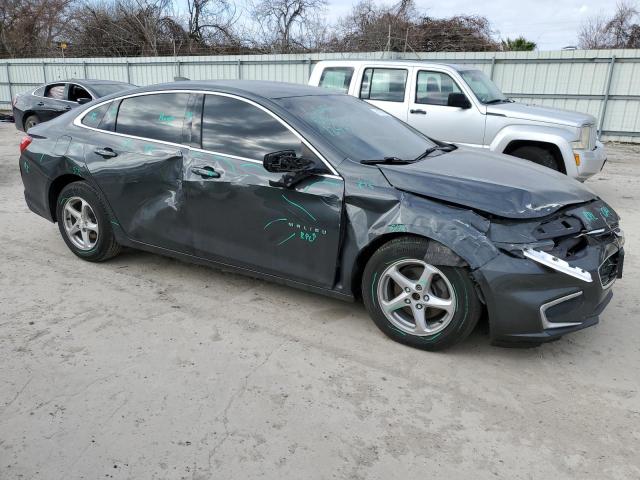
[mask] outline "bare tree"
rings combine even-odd
[[[608,18],[601,15],[587,19],[582,25],[579,34],[579,44],[580,48],[592,49],[615,48],[640,48],[640,14],[635,4],[623,0],[617,4],[615,13],[612,17]]]
[[[238,43],[237,37],[233,30],[233,26],[236,21],[236,9],[235,4],[227,0],[187,0],[188,20],[187,29],[189,37],[197,46],[212,45],[219,45],[234,44]]]
[[[31,56],[36,52],[50,54],[57,49],[57,42],[64,39],[62,35],[68,21],[67,15],[72,0],[1,0],[0,5],[0,55],[12,57]]]
[[[262,38],[254,39],[258,44],[263,44],[280,53],[286,53],[311,47],[308,41],[308,34],[313,34],[314,30],[323,27],[319,15],[327,5],[327,0],[261,0],[251,4],[251,12],[260,27],[258,31]]]

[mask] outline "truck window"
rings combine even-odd
[[[419,71],[417,76],[416,95],[415,102],[421,104],[442,105],[447,106],[449,93],[461,93],[460,89],[451,77],[445,73],[429,71]]]
[[[343,93],[347,93],[350,85],[354,70],[352,67],[328,67],[323,70],[319,84],[320,87],[339,91]]]
[[[403,69],[377,68],[368,68],[364,70],[360,93],[360,99],[396,102],[404,102],[407,75],[407,70]]]

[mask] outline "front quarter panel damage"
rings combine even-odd
[[[355,175],[346,175],[350,180],[345,183],[345,211],[347,218],[342,260],[343,269],[340,281],[345,290],[357,292],[359,288],[359,277],[370,255],[375,252],[376,247],[397,236],[413,234],[435,240],[427,253],[427,261],[443,265],[468,266],[472,269],[479,268],[498,255],[498,251],[486,236],[490,225],[489,221],[471,210],[450,206],[398,190],[391,186],[377,168],[370,168],[365,176],[360,167]],[[344,171],[350,167],[342,165]]]

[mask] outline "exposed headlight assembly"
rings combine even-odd
[[[522,250],[525,257],[536,262],[560,272],[589,283],[593,281],[590,273],[578,267],[571,266],[569,263],[559,258],[542,251],[529,248],[525,248]]]

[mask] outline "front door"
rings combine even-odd
[[[464,93],[454,79],[446,73],[426,70],[418,70],[414,73],[416,89],[411,94],[409,106],[408,123],[421,132],[430,137],[440,141],[478,146],[483,146],[486,116],[479,111],[476,106],[472,104],[471,108],[465,109],[447,106],[449,93]]]
[[[214,261],[236,265],[252,270],[285,277],[316,286],[332,287],[335,279],[341,226],[344,185],[340,176],[321,175],[310,178],[291,189],[273,185],[269,182],[280,180],[281,175],[267,172],[262,165],[264,154],[284,150],[295,150],[298,155],[307,157],[315,155],[295,134],[273,116],[260,107],[236,97],[208,94],[204,98],[201,132],[202,149],[191,149],[185,170],[185,187],[188,198],[187,217],[193,236],[194,254]]]
[[[44,90],[44,96],[38,99],[36,106],[37,115],[42,122],[50,120],[72,109],[71,104],[66,99],[66,83],[48,84]]]

